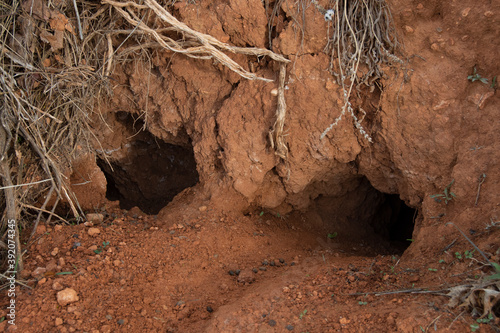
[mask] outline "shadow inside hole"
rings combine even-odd
[[[322,235],[335,235],[333,242],[348,244],[358,249],[360,245],[372,249],[372,255],[383,254],[402,254],[411,243],[415,219],[417,218],[417,210],[406,205],[397,194],[385,194],[375,189],[364,176],[353,181],[345,192],[335,196],[321,196],[316,199],[312,209],[314,210],[313,215],[319,216],[315,222]]]
[[[97,164],[104,173],[108,183],[106,198],[113,201],[119,200],[120,208],[128,210],[135,206],[139,207],[146,214],[156,214],[171,201],[179,193],[185,189],[195,185],[199,180],[192,146],[187,136],[183,133],[184,140],[178,144],[171,144],[157,138],[147,131],[142,130],[144,124],[139,120],[135,120],[129,115],[122,112],[117,112],[116,119],[125,126],[120,150],[119,159],[114,159],[109,163],[102,159],[98,159]]]

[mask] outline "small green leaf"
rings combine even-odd
[[[471,331],[474,332],[479,329],[480,326],[476,323],[474,323],[470,325]]]
[[[66,272],[59,272],[54,275],[70,275],[74,273],[70,271]]]
[[[361,305],[367,305],[368,303],[367,302],[359,301],[358,304]]]
[[[428,268],[429,272],[430,271],[436,272],[438,270],[434,268]]]
[[[337,237],[338,233],[336,232],[332,233],[329,233],[328,236],[329,239],[333,239],[333,238]]]
[[[259,215],[259,216],[263,216],[264,215],[264,211],[261,211]]]

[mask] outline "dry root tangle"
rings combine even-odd
[[[384,64],[391,65],[403,63],[395,54],[399,47],[390,11],[384,0],[335,0],[328,10],[318,5],[316,1],[312,1],[318,10],[325,16],[325,20],[329,22],[329,39],[325,50],[331,57],[330,70],[342,88],[344,104],[340,114],[321,135],[322,140],[347,112],[353,118],[355,126],[365,139],[372,143],[372,139],[361,124],[362,120],[355,115],[350,99],[354,87],[363,84],[374,88],[375,81],[385,77],[381,65]]]

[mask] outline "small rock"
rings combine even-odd
[[[97,245],[93,245],[89,247],[88,250],[90,251],[94,251],[98,249],[98,246]]]
[[[265,271],[267,270],[267,268],[262,266],[258,268],[260,269],[258,270]]]
[[[263,260],[262,263],[262,265],[267,266],[269,264],[268,260]]]
[[[63,319],[61,318],[56,318],[55,321],[55,325],[58,326],[62,325],[63,323]]]
[[[42,267],[37,267],[31,274],[31,276],[36,278],[37,277],[41,276],[42,275],[47,272],[46,268]]]
[[[291,325],[287,325],[285,328],[290,331],[292,331],[294,328],[295,327]]]
[[[280,257],[279,262],[282,264],[286,263],[285,262],[285,260],[281,258]]]
[[[207,306],[206,310],[210,313],[212,313],[214,311],[212,307],[211,306]]]
[[[58,291],[62,290],[64,287],[60,281],[58,280],[60,279],[56,280],[55,280],[52,285],[52,289]]]
[[[243,283],[251,283],[255,281],[255,275],[251,269],[245,269],[241,271],[238,277],[238,282]]]
[[[21,271],[21,275],[20,273],[21,278],[26,280],[27,279],[31,276],[31,272],[29,270],[23,269],[23,271]]]
[[[491,11],[486,11],[485,13],[484,11],[484,16],[487,17],[491,17],[495,14]]]
[[[58,231],[62,230],[63,226],[62,228],[62,225],[57,225],[54,227],[54,231]]]
[[[236,274],[233,270],[229,270],[231,271],[228,271],[228,274],[232,276],[235,276]]]
[[[72,313],[76,311],[78,308],[75,306],[68,306],[67,311],[68,313]]]
[[[471,9],[472,8],[468,7],[466,8],[462,11],[461,15],[464,17],[468,16],[469,13]]]
[[[207,206],[200,206],[199,209],[200,212],[203,212],[207,210]]]
[[[114,266],[120,266],[121,265],[121,261],[117,259],[118,260],[114,260],[113,263]]]
[[[103,325],[100,330],[100,332],[104,333],[108,333],[111,332],[111,326],[109,325]]]
[[[52,256],[56,256],[59,252],[59,250],[56,246],[56,249],[55,247],[51,253]]]
[[[412,276],[414,277],[410,277],[409,282],[410,282],[414,283],[419,281],[419,277],[417,276]]]
[[[47,280],[45,277],[43,278],[42,279],[38,281],[38,285],[43,285]]]
[[[59,264],[60,266],[64,266],[65,264],[65,259],[61,257],[60,259],[59,257]]]
[[[255,273],[258,273],[258,269],[254,268],[251,270]]]
[[[45,267],[47,271],[55,271],[57,268],[57,264],[55,260],[55,259],[51,260],[50,260]]]
[[[61,306],[65,306],[71,303],[78,302],[79,298],[76,291],[71,288],[67,288],[57,293],[57,301]]]
[[[186,307],[182,309],[177,313],[177,318],[178,320],[182,320],[189,317],[190,313],[190,309],[187,307]]]
[[[99,214],[91,213],[86,215],[87,220],[91,222],[103,222],[104,218],[104,216],[103,214]]]
[[[112,316],[108,314],[108,315],[105,316],[107,320],[112,320]]]
[[[410,27],[412,26],[405,25],[407,26],[404,26],[405,31],[408,33],[412,33],[414,32],[414,28]]]
[[[274,320],[269,320],[268,323],[268,325],[272,327],[276,326],[276,321]]]
[[[120,319],[116,322],[120,325],[123,325],[125,323],[124,319]]]
[[[97,228],[89,228],[88,233],[90,236],[94,236],[100,233],[100,230]]]
[[[47,230],[45,225],[38,225],[36,231],[37,234],[42,234],[46,233]]]

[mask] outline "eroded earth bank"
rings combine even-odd
[[[329,23],[316,5],[307,1],[279,1],[276,11],[273,2],[230,0],[211,2],[177,2],[168,10],[187,26],[234,46],[269,48],[289,59],[285,81],[287,159],[277,157],[268,137],[276,118],[279,65],[264,57],[232,55],[247,71],[275,81],[269,83],[244,79],[218,63],[157,49],[148,56],[117,64],[112,75],[113,97],[103,102],[91,121],[95,135],[91,153],[83,153],[74,163],[70,178],[79,203],[86,212],[99,214],[92,223],[69,226],[39,225],[35,242],[27,250],[25,277],[33,288],[19,295],[19,332],[279,332],[468,331],[475,320],[469,313],[447,307],[448,297],[405,293],[375,295],[379,292],[423,288],[441,290],[491,273],[484,260],[474,248],[449,222],[460,228],[493,262],[499,262],[500,144],[499,99],[494,79],[500,72],[498,59],[500,3],[492,1],[388,1],[401,44],[401,66],[385,69],[386,75],[372,87],[361,86],[350,95],[354,111],[373,142],[358,132],[351,116],[346,116],[321,140],[321,134],[339,116],[343,105],[342,90],[329,68],[331,59],[326,50]],[[67,287],[76,290],[79,300],[62,306],[56,294]],[[494,330],[494,320],[479,327],[486,332]],[[270,15],[274,18],[270,35],[268,23]],[[476,74],[489,82],[468,78]],[[333,4],[317,1],[325,9]]]

